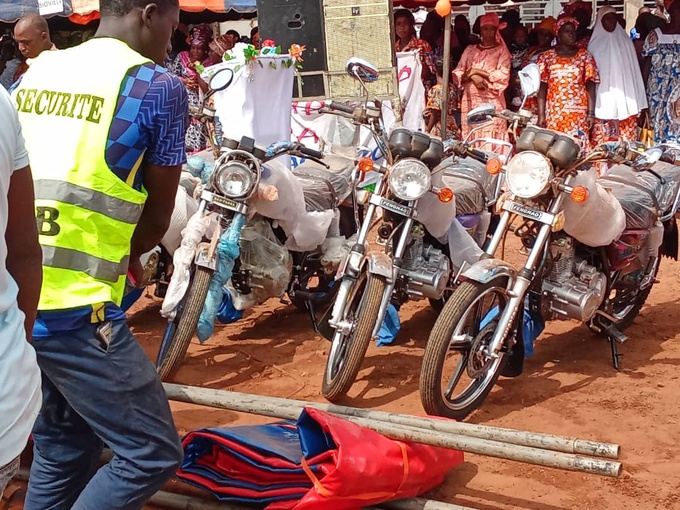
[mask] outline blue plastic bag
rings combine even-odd
[[[227,289],[223,288],[223,296],[221,304],[216,317],[222,324],[229,324],[235,322],[243,317],[243,311],[234,308],[231,296]]]
[[[534,352],[534,342],[542,332],[544,330],[545,326],[541,316],[537,314],[535,315],[530,313],[525,306],[524,310],[523,325],[522,333],[524,346],[525,356],[532,356]],[[497,317],[499,310],[497,306],[490,310],[480,323],[480,329],[484,328],[487,325],[495,318]]]
[[[387,310],[385,318],[379,332],[376,344],[379,347],[393,343],[399,333],[401,326],[397,307],[391,302]]]

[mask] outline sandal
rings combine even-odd
[[[26,494],[24,486],[16,482],[11,482],[9,486],[5,490],[2,499],[0,499],[0,510],[20,510],[23,508],[23,504]]]

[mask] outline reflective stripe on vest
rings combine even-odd
[[[108,302],[120,304],[124,291],[132,237],[146,201],[146,192],[134,189],[112,172],[106,158],[106,148],[110,144],[109,133],[120,97],[122,83],[131,68],[150,62],[121,41],[110,38],[94,38],[76,47],[56,52],[44,52],[32,64],[13,94],[17,105],[26,145],[30,155],[35,190],[39,240],[43,250],[43,284],[38,310],[61,310]],[[142,99],[131,94],[128,100],[136,103]],[[154,73],[153,69],[141,69],[138,73]]]
[[[97,191],[74,184],[56,180],[42,179],[34,182],[35,196],[36,200],[40,199],[57,201],[81,207],[104,215],[115,220],[131,224],[136,224],[141,216],[143,205],[116,198]]]

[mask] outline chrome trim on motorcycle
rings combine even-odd
[[[369,203],[396,214],[409,218],[417,218],[417,212],[412,208],[391,200],[382,197],[373,193],[369,199]]]
[[[519,215],[525,218],[545,224],[553,226],[556,219],[556,215],[551,213],[534,209],[515,201],[507,200],[502,205],[503,210]]]
[[[219,195],[206,190],[201,193],[201,200],[218,206],[219,207],[238,213],[246,215],[248,211],[247,205],[225,198]]]
[[[517,275],[517,269],[510,264],[500,259],[484,259],[471,266],[465,271],[461,275],[467,279],[470,279],[483,284],[487,283],[493,279],[500,276],[506,276],[510,278],[509,287],[511,287]]]

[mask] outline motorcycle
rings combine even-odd
[[[338,207],[351,191],[356,170],[352,159],[344,160],[330,172],[321,153],[294,142],[281,142],[262,150],[251,138],[244,137],[239,141],[224,138],[207,185],[200,191],[198,211],[190,220],[183,234],[182,245],[175,254],[173,274],[161,312],[170,320],[156,362],[161,380],[171,378],[182,363],[194,332],[202,341],[211,335],[217,309],[227,301],[227,315],[236,320],[241,311],[271,298],[288,294],[295,305],[301,308],[312,309],[314,304],[330,302],[335,292],[333,277],[342,257],[328,261],[328,254],[321,246],[328,236],[340,237],[340,215],[354,215],[348,207]],[[233,78],[231,69],[223,69],[214,74],[210,81],[211,91],[227,89]],[[309,161],[292,171],[274,159],[284,155],[298,156]],[[207,119],[214,118],[215,112],[205,105]],[[303,246],[308,239],[318,239],[309,246]],[[353,232],[343,232],[348,238]]]
[[[353,107],[329,101],[326,112],[348,116],[357,124],[369,127],[386,163],[379,165],[369,158],[361,159],[358,166],[363,173],[374,172],[373,191],[356,190],[356,201],[367,208],[356,241],[337,273],[338,291],[335,301],[322,318],[322,334],[332,342],[326,365],[322,387],[323,396],[331,401],[337,401],[349,391],[361,366],[370,340],[377,336],[391,303],[402,304],[411,299],[441,300],[450,283],[453,272],[447,236],[455,219],[454,192],[444,184],[447,166],[438,167],[447,154],[443,141],[403,128],[394,129],[388,138],[383,124],[379,100],[370,103],[367,85],[378,79],[378,69],[362,59],[352,58],[347,65],[347,72],[361,84],[366,95],[365,101]],[[480,159],[485,164],[490,154],[466,145],[462,156]],[[377,225],[378,245],[384,246],[384,251],[369,250],[368,233]],[[474,242],[459,225],[460,241],[475,246]],[[382,210],[382,218],[378,218],[378,209]]]
[[[677,259],[677,231],[674,217],[680,201],[680,171],[671,152],[656,148],[641,153],[638,147],[621,144],[605,144],[579,160],[580,147],[572,138],[556,132],[531,126],[524,130],[517,142],[517,153],[504,169],[509,192],[496,204],[502,216],[484,256],[462,274],[461,282],[445,305],[430,334],[423,359],[420,381],[421,400],[427,413],[462,420],[482,404],[500,375],[513,377],[521,374],[525,355],[533,351],[533,340],[548,320],[578,320],[610,342],[614,366],[619,369],[618,345],[627,339],[623,331],[632,324],[652,289],[662,256]],[[524,267],[519,268],[493,257],[497,248],[511,230],[529,251]],[[592,163],[610,161],[617,164],[598,180]],[[514,217],[522,220],[521,226],[513,226]],[[444,375],[451,367],[451,378]]]

